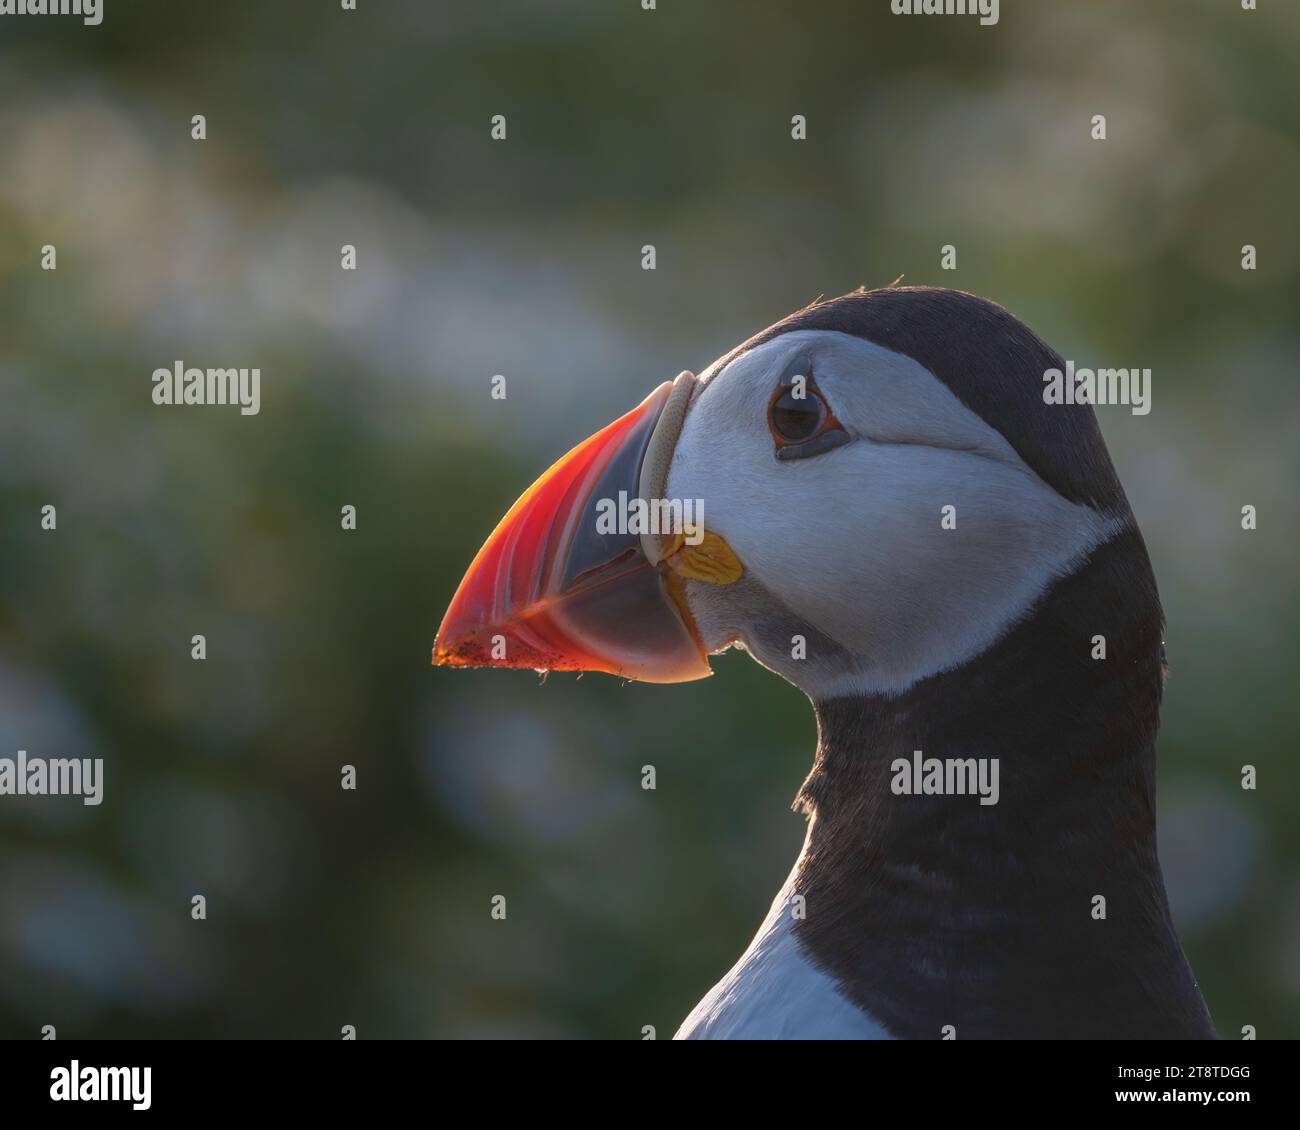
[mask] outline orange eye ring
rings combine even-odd
[[[782,380],[769,399],[767,421],[775,445],[777,459],[791,459],[819,453],[847,441],[848,436],[810,374],[797,385],[798,376]]]

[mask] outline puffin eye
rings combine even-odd
[[[809,396],[805,393],[802,399],[797,398],[793,386],[785,386],[779,389],[770,409],[771,428],[778,439],[790,443],[797,443],[811,438],[819,429],[826,411],[824,403],[819,396]]]
[[[810,376],[797,375],[782,381],[769,401],[768,424],[776,446],[775,456],[782,461],[816,455],[847,442],[849,438]]]

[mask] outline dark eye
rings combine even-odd
[[[780,389],[770,408],[770,421],[772,429],[777,437],[790,443],[798,443],[810,438],[818,432],[826,412],[825,406],[819,396],[810,394],[804,388],[802,399],[796,395],[796,389],[790,385]]]
[[[848,442],[849,437],[810,376],[795,375],[782,381],[775,391],[769,404],[768,424],[775,443],[775,456],[781,460],[799,459],[818,454]]]

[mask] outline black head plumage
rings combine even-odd
[[[1129,507],[1090,405],[1044,403],[1044,372],[1065,366],[1060,355],[1004,308],[986,299],[960,291],[928,287],[891,287],[855,292],[806,307],[777,322],[734,349],[714,367],[715,371],[741,354],[784,333],[805,330],[833,331],[857,336],[916,360],[946,384],[961,402],[995,428],[1039,477],[1065,498],[1113,514],[1127,513]]]

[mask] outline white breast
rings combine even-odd
[[[892,1039],[881,1024],[842,995],[833,978],[816,967],[806,956],[795,935],[791,899],[797,865],[771,907],[755,938],[730,972],[700,1001],[676,1032],[674,1039]]]

